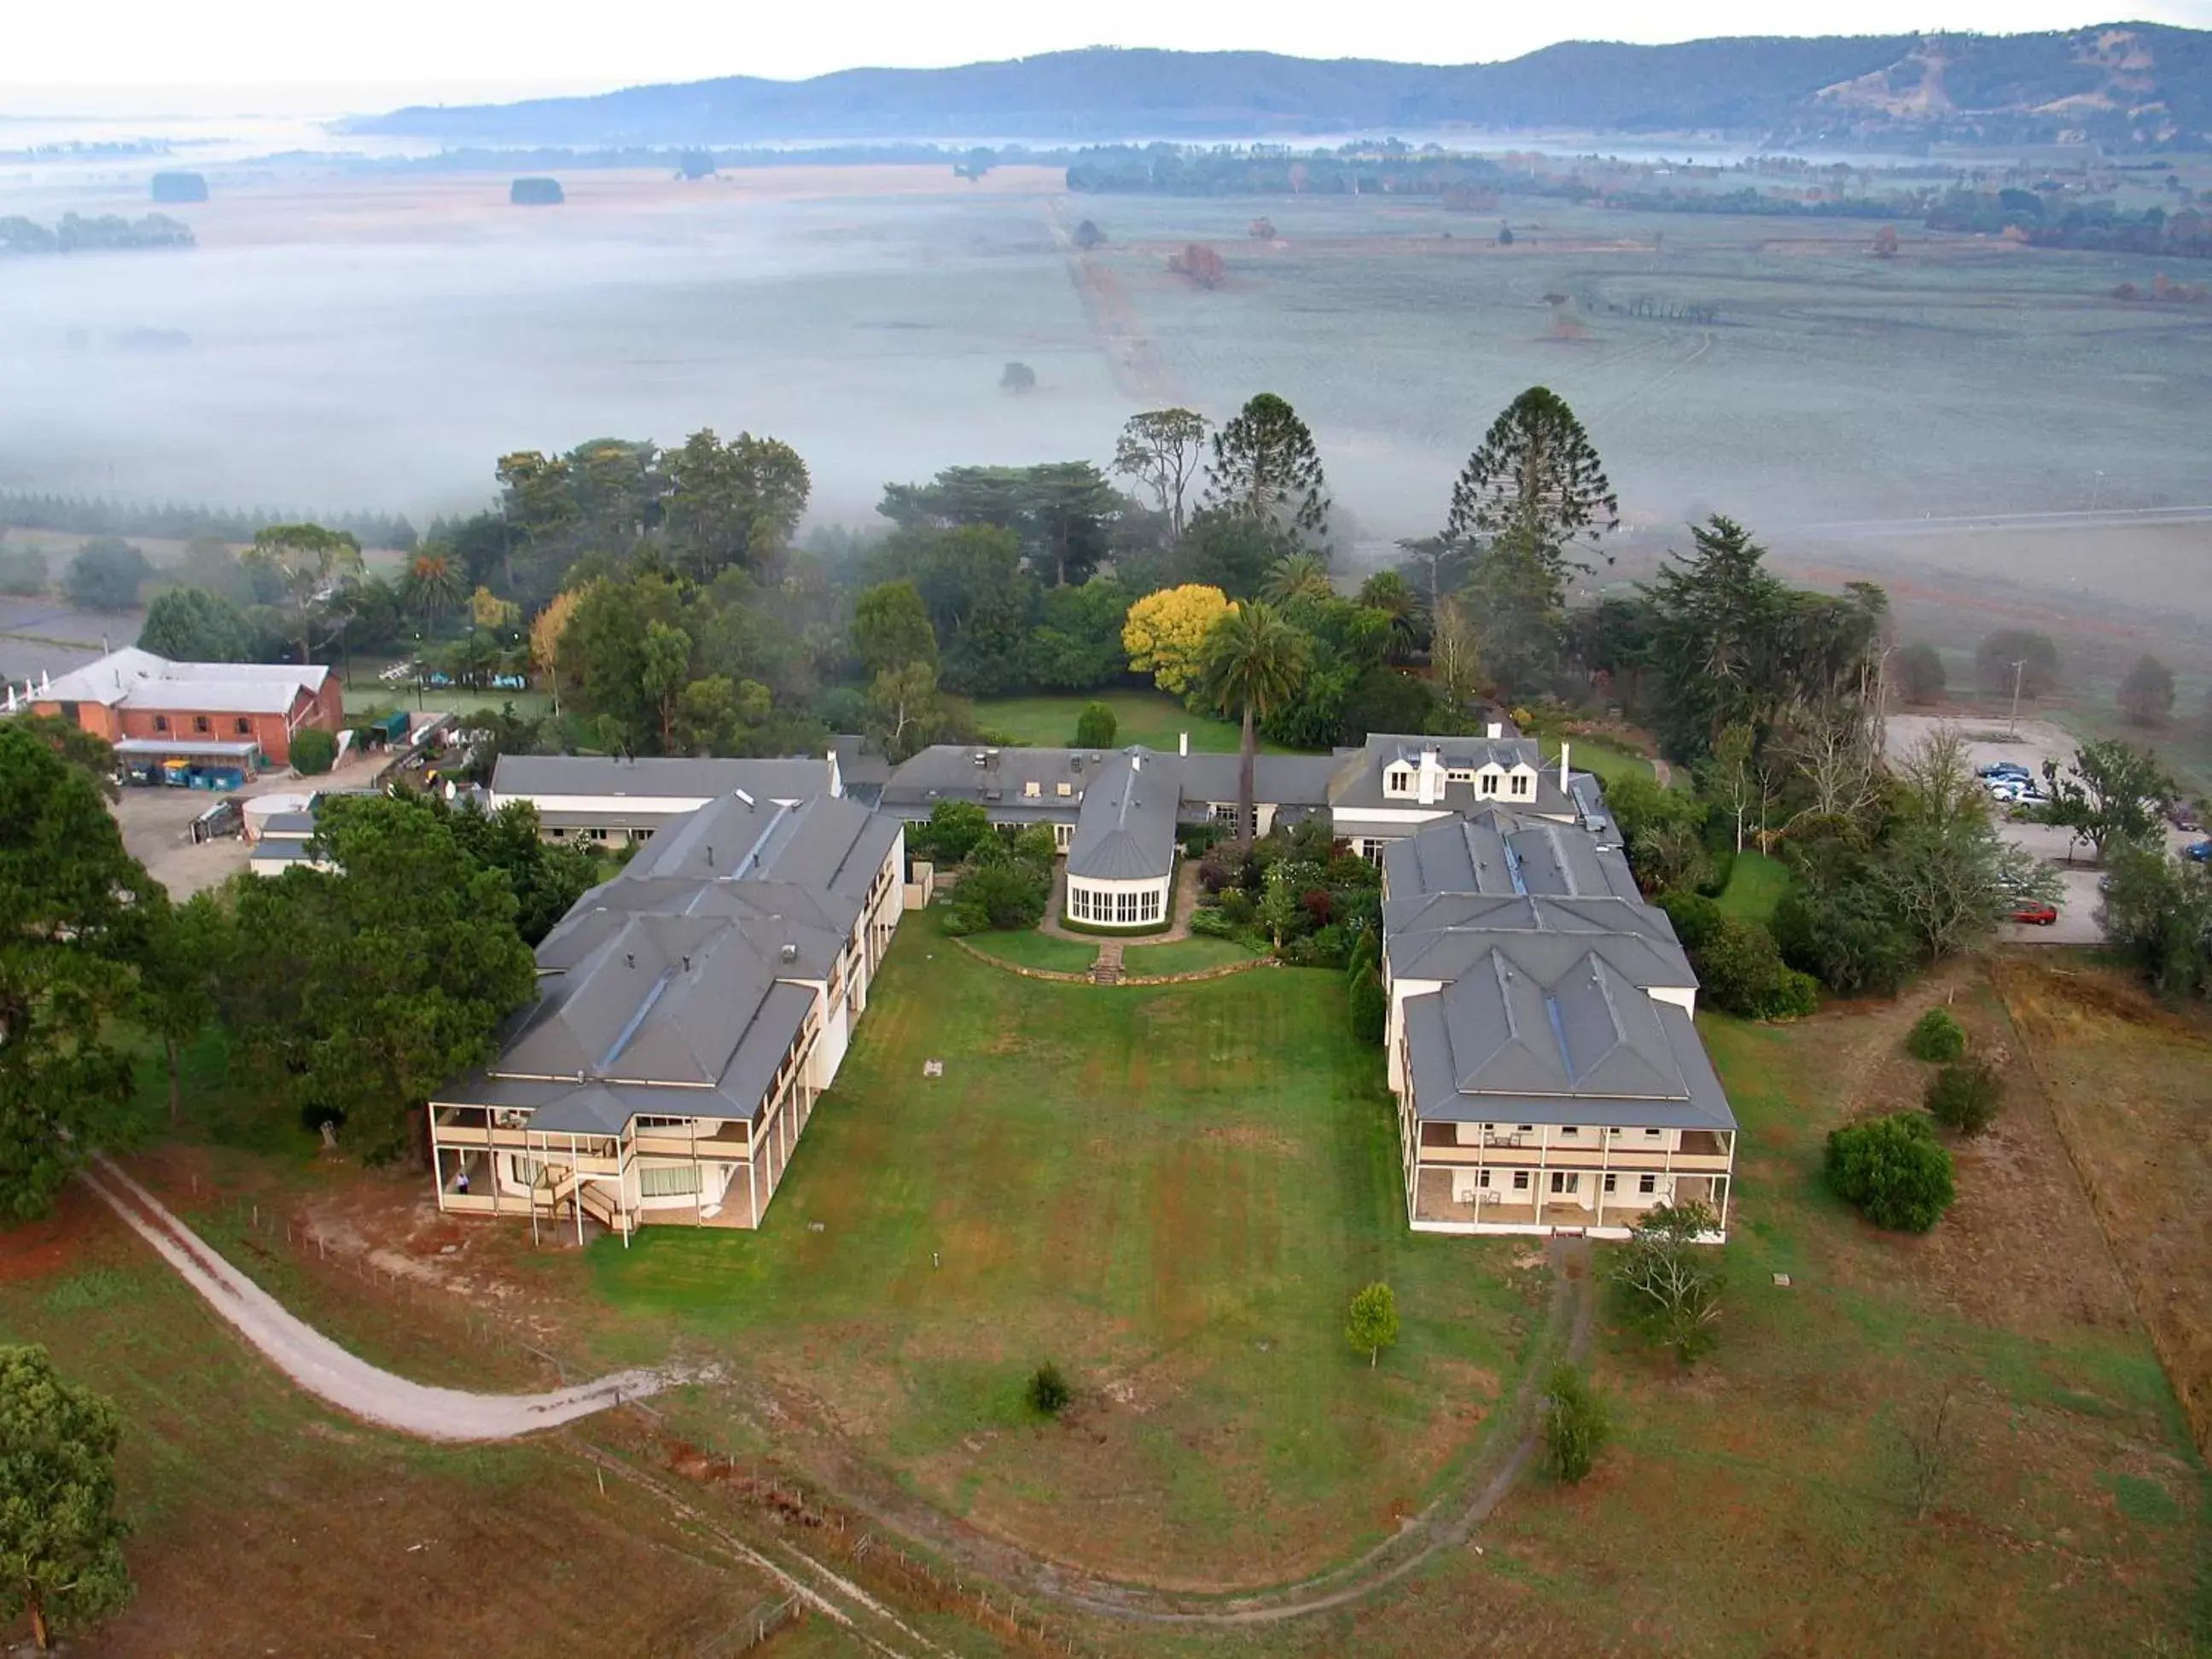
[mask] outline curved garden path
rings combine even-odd
[[[374,1366],[300,1320],[210,1246],[131,1176],[104,1158],[82,1176],[86,1184],[252,1345],[304,1389],[356,1418],[424,1439],[449,1442],[502,1440],[537,1432],[659,1391],[677,1379],[664,1372],[635,1369],[545,1394],[507,1395],[481,1394],[416,1383]]]

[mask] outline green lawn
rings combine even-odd
[[[1205,937],[1194,937],[1182,940],[1149,945],[1132,945],[1124,951],[1124,971],[1133,975],[1164,975],[1190,972],[1252,959],[1254,952],[1237,941]]]
[[[1196,1585],[1267,1582],[1343,1558],[1392,1530],[1393,1505],[1418,1504],[1473,1447],[1535,1327],[1541,1274],[1513,1273],[1514,1243],[1413,1236],[1406,1229],[1395,1133],[1377,1053],[1349,1041],[1341,975],[1289,969],[1155,990],[1056,985],[1000,972],[909,923],[895,944],[836,1089],[823,1099],[759,1233],[647,1230],[631,1249],[602,1241],[588,1258],[608,1307],[833,1407],[854,1449],[906,1486],[979,1525],[1098,1570]],[[1394,1285],[1405,1324],[1401,1343],[1373,1370],[1341,1335],[1347,1298],[1378,1278]],[[1022,1400],[1024,1377],[1046,1358],[1063,1366],[1079,1395],[1067,1422],[1036,1420]],[[747,1443],[738,1419],[678,1406],[683,1433],[737,1450]]]
[[[1778,904],[1795,882],[1789,867],[1775,858],[1749,849],[1735,856],[1728,884],[1717,902],[1723,914],[1740,921],[1769,924]]]
[[[1236,752],[1242,737],[1238,725],[1188,712],[1176,699],[1157,690],[1117,690],[1089,694],[1025,696],[978,700],[974,707],[981,729],[1022,746],[1052,747],[1073,746],[1079,716],[1089,701],[1102,701],[1114,710],[1118,722],[1116,746],[1139,744],[1166,753],[1177,751],[1180,733],[1188,732],[1194,752]],[[1262,741],[1261,750],[1269,753],[1295,752]]]
[[[983,932],[967,936],[967,944],[982,953],[1019,966],[1054,971],[1087,972],[1097,956],[1097,945],[1029,930],[1016,932]]]
[[[387,684],[376,677],[381,664],[357,662],[344,685],[344,708],[349,717],[357,717],[374,710],[398,708],[427,713],[453,712],[471,714],[481,709],[497,711],[512,702],[518,714],[526,718],[543,717],[550,712],[550,698],[544,691],[427,688],[419,692],[411,684]]]
[[[1650,760],[1606,739],[1591,737],[1568,738],[1571,765],[1576,769],[1589,771],[1608,787],[1625,777],[1633,776],[1649,779],[1655,775]]]

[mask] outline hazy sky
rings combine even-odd
[[[1729,33],[1905,33],[1927,27],[2011,33],[2083,25],[2118,15],[2212,27],[2212,0],[1809,0],[1779,13],[1769,0],[1699,0],[1666,8],[1636,0],[1587,0],[1573,9],[1434,3],[1353,8],[1260,0],[1120,0],[1107,15],[1097,9],[1038,5],[1036,0],[858,0],[815,6],[707,0],[658,0],[642,9],[609,8],[600,0],[380,0],[375,4],[302,4],[300,0],[213,0],[187,7],[169,0],[106,0],[95,6],[28,5],[12,9],[0,69],[0,114],[53,112],[79,102],[90,88],[129,89],[127,100],[204,104],[207,87],[256,88],[256,106],[374,108],[417,97],[461,99],[564,91],[743,73],[790,79],[860,64],[932,66],[1099,44],[1193,49],[1264,48],[1312,57],[1362,56],[1439,63],[1510,58],[1563,37],[1662,41]]]

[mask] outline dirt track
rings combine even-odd
[[[302,1388],[356,1418],[428,1440],[466,1442],[510,1439],[539,1431],[659,1391],[673,1379],[660,1372],[632,1370],[550,1393],[525,1395],[484,1395],[415,1383],[371,1365],[298,1319],[200,1239],[139,1183],[104,1158],[85,1182],[238,1332]]]

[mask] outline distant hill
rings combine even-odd
[[[2085,138],[2114,150],[2212,148],[2212,32],[2133,23],[2014,36],[1741,37],[1655,46],[1570,41],[1499,64],[1436,67],[1354,59],[1317,61],[1260,52],[1194,53],[1100,48],[939,70],[853,70],[793,83],[741,76],[495,106],[412,107],[356,123],[354,130],[474,144],[601,146],[1002,138],[1056,143],[1408,132],[1458,125],[1495,130],[1552,128],[1634,134],[1729,133],[1784,144],[1844,143],[1908,149],[1934,140],[2023,144]]]

